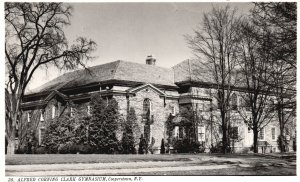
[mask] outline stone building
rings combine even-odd
[[[38,123],[36,127],[39,144],[41,143],[46,128],[44,124],[62,113],[72,109],[68,103],[72,102],[78,104],[83,111],[89,112],[90,108],[89,104],[91,95],[95,93],[101,93],[102,97],[107,99],[114,98],[118,103],[120,113],[125,119],[130,106],[135,109],[138,121],[139,131],[136,135],[137,139],[140,134],[147,134],[147,137],[155,139],[154,152],[159,153],[162,138],[166,140],[171,137],[181,139],[188,135],[184,128],[184,118],[180,116],[179,112],[184,108],[189,108],[194,114],[194,139],[203,144],[208,152],[211,145],[215,145],[221,141],[220,124],[217,117],[218,113],[217,102],[213,97],[215,86],[211,74],[197,63],[197,61],[187,60],[180,63],[171,68],[163,68],[155,65],[156,59],[149,55],[146,60],[146,64],[141,64],[124,61],[117,61],[89,68],[89,71],[82,70],[66,73],[58,77],[25,95],[22,105],[22,122],[30,123],[32,117],[34,112],[38,113]],[[253,132],[248,127],[239,115],[238,109],[244,106],[240,96],[241,90],[235,90],[233,96],[232,125],[235,135],[232,139],[232,145],[236,152],[242,151],[250,148],[253,143]],[[279,128],[276,119],[264,127],[259,137],[260,152],[274,152],[278,151],[276,140],[279,134]],[[172,121],[172,128],[171,135],[169,137],[166,124],[168,119]],[[148,113],[153,123],[149,125],[145,122],[145,117]]]

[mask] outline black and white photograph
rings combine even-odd
[[[74,2],[48,1],[4,1],[3,6],[3,28],[1,54],[6,61],[2,63],[4,79],[0,82],[4,89],[2,103],[3,135],[1,147],[4,165],[3,172],[6,182],[31,181],[146,181],[148,176],[197,176],[198,181],[204,176],[296,176],[297,132],[296,118],[297,2],[272,1],[236,2],[227,1],[213,2]]]

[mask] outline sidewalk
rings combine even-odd
[[[6,176],[66,176],[80,175],[84,176],[89,175],[134,175],[140,173],[162,172],[177,171],[191,171],[208,170],[225,169],[234,168],[237,166],[231,165],[197,165],[194,163],[190,163],[187,165],[181,162],[172,162],[174,163],[166,162],[143,162],[139,163],[118,163],[96,164],[76,164],[42,165],[29,166],[7,166],[6,171]]]

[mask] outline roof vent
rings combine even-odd
[[[151,65],[155,65],[156,60],[154,56],[152,55],[148,55],[150,56],[147,56],[146,60],[146,64]]]

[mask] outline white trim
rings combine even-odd
[[[156,91],[157,92],[161,95],[165,95],[163,96],[167,95],[162,91],[156,87],[149,83],[147,84],[146,84],[139,86],[138,87],[127,90],[129,92],[135,93],[139,91],[140,90],[145,89],[143,88],[149,87]]]
[[[201,126],[201,125],[197,127],[197,131],[198,129],[197,133],[198,137],[197,135],[198,138],[198,141],[201,142],[205,142],[205,126]],[[202,135],[201,139],[201,141],[199,136],[200,134],[202,134],[201,137]]]

